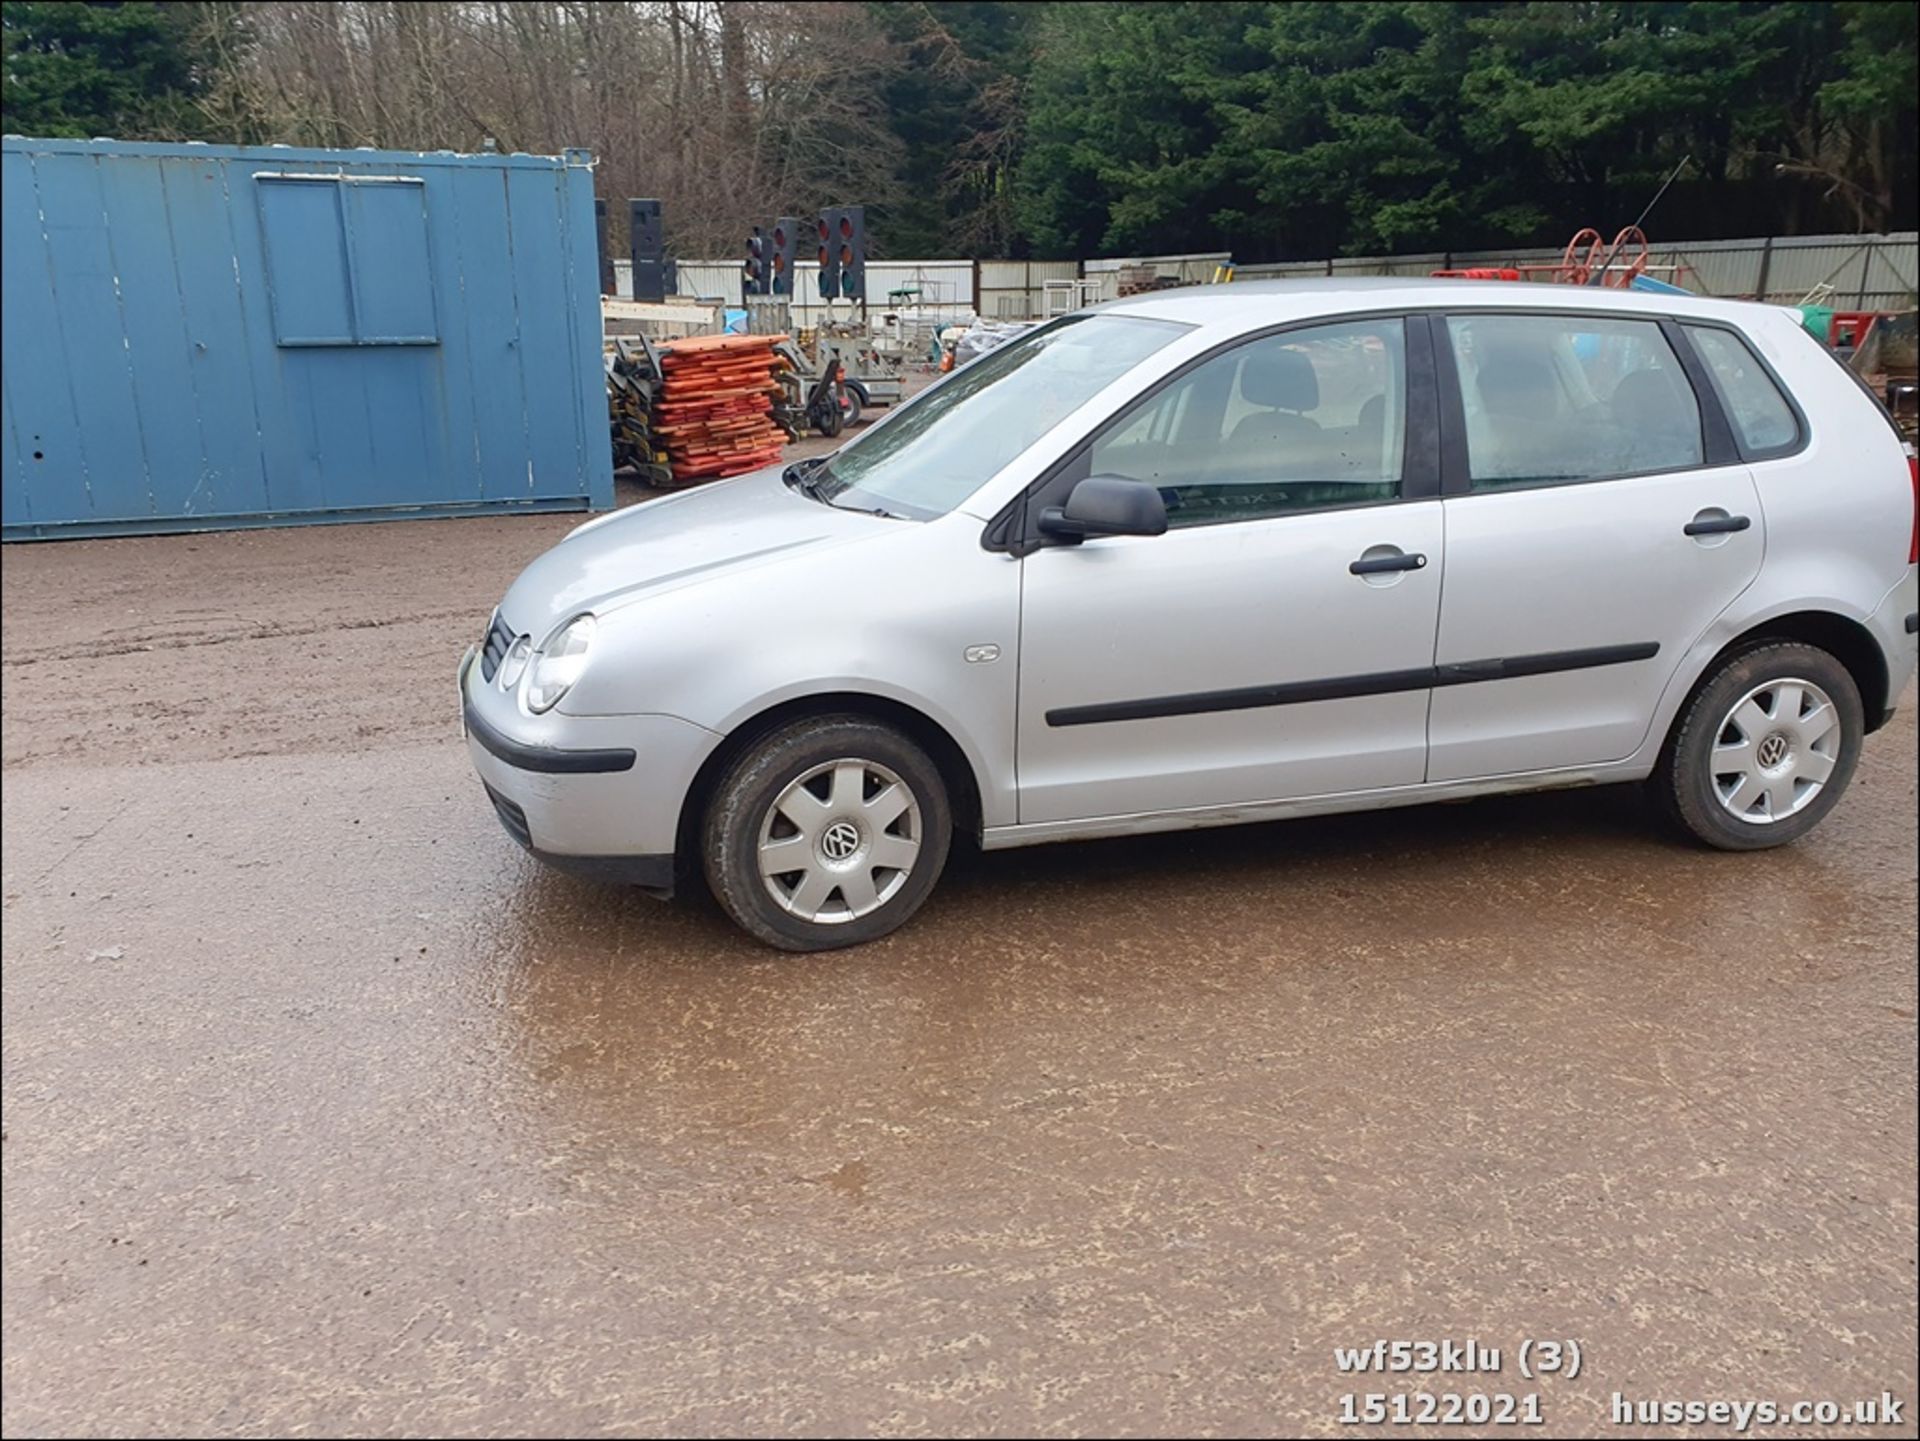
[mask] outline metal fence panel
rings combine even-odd
[[[1920,238],[1910,232],[1886,236],[1827,236],[1674,243],[1655,246],[1648,256],[1652,274],[1703,294],[1791,303],[1824,281],[1834,285],[1837,305],[1893,310],[1912,303]],[[1045,282],[1084,277],[1101,283],[1100,299],[1115,297],[1120,270],[1141,266],[1188,284],[1207,283],[1230,258],[1224,251],[1184,255],[1106,258],[1077,261],[928,260],[869,262],[869,312],[885,307],[890,288],[919,288],[922,310],[944,322],[975,312],[989,319],[1031,318],[1042,314]],[[1423,277],[1437,270],[1479,267],[1555,266],[1565,254],[1561,247],[1514,248],[1288,261],[1237,266],[1236,279],[1378,276]],[[739,263],[697,260],[680,264],[680,294],[739,302]],[[825,313],[817,292],[813,262],[800,263],[794,324],[813,325]],[[1544,268],[1531,279],[1551,280]]]
[[[1083,262],[1086,279],[1101,281],[1100,299],[1114,299],[1119,295],[1119,270],[1137,267],[1148,267],[1159,277],[1175,279],[1182,284],[1198,284],[1210,282],[1221,267],[1232,264],[1230,253],[1224,251],[1173,255],[1096,259]]]
[[[0,486],[6,540],[611,505],[612,479],[603,390],[590,157],[481,156],[20,139],[4,140],[4,295],[0,371],[6,447]]]
[[[1727,298],[1758,298],[1777,303],[1794,303],[1824,284],[1833,286],[1831,302],[1844,308],[1899,309],[1914,304],[1916,267],[1920,260],[1920,234],[1906,232],[1886,235],[1788,237],[1657,244],[1649,252],[1649,273],[1701,294]],[[1563,248],[1518,247],[1399,256],[1347,257],[1241,266],[1235,271],[1238,279],[1305,278],[1347,275],[1423,276],[1435,270],[1486,267],[1553,267],[1563,258]],[[1552,277],[1543,271],[1529,278],[1545,281]]]
[[[1916,262],[1920,257],[1920,236],[1911,233],[1881,237],[1817,237],[1774,241],[1769,267],[1768,298],[1793,302],[1830,284],[1834,288],[1828,302],[1844,309],[1892,309],[1913,305],[1916,282]]]
[[[979,314],[990,320],[1017,320],[1037,318],[1044,314],[1045,285],[1049,281],[1070,281],[1080,278],[1079,262],[1070,261],[980,261],[979,266]]]
[[[870,261],[866,265],[867,308],[876,314],[895,304],[897,308],[917,308],[957,319],[974,312],[974,262],[964,259]],[[699,260],[677,262],[678,294],[683,297],[716,300],[733,307],[742,306],[742,265],[738,262]],[[829,307],[818,292],[818,262],[802,259],[795,267],[795,289],[790,302],[796,328],[812,327],[827,315]],[[848,306],[843,300],[834,309],[844,319]],[[890,302],[890,294],[903,291],[915,293]]]

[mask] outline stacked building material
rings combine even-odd
[[[773,348],[788,337],[781,335],[722,335],[667,342],[660,349],[662,383],[654,398],[650,417],[653,437],[665,448],[672,472],[671,484],[678,486],[744,473],[778,461],[787,435],[774,418],[775,402],[783,395],[778,373],[783,364]]]
[[[645,337],[618,337],[605,356],[610,428],[615,470],[628,472],[653,485],[671,484],[667,453],[655,443],[651,430],[651,412],[660,384],[660,356]]]
[[[1177,276],[1160,275],[1152,265],[1132,265],[1121,267],[1115,272],[1117,295],[1122,298],[1168,289],[1178,288],[1185,283]]]

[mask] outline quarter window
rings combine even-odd
[[[1595,316],[1483,315],[1448,317],[1446,329],[1455,358],[1464,413],[1471,485],[1475,490],[1587,481],[1700,466],[1705,459],[1697,398],[1657,323]]]
[[[1792,409],[1769,374],[1743,339],[1730,332],[1713,327],[1687,326],[1687,334],[1706,365],[1720,397],[1733,422],[1745,452],[1754,455],[1790,449],[1799,439],[1798,425]]]
[[[1324,325],[1262,338],[1207,360],[1109,427],[1090,446],[1088,473],[1137,479],[1159,486],[1168,507],[1169,526],[1180,527],[1258,519],[1300,510],[1391,500],[1400,492],[1406,418],[1405,326],[1396,318]]]

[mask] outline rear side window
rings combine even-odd
[[[1695,467],[1705,463],[1698,399],[1657,323],[1597,316],[1479,315],[1448,317],[1445,328],[1454,354],[1464,412],[1471,487],[1479,490],[1589,481]]]
[[[1710,327],[1686,326],[1687,335],[1709,370],[1713,383],[1741,441],[1743,452],[1750,457],[1791,450],[1800,439],[1796,416],[1775,382],[1744,340],[1728,331]]]

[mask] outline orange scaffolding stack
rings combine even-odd
[[[726,335],[677,340],[661,347],[662,386],[651,410],[652,433],[667,451],[675,486],[744,473],[778,461],[786,436],[772,418],[774,402],[782,393],[777,374],[781,364],[772,348],[786,336]]]

